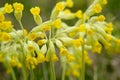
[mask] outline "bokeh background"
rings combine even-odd
[[[86,80],[120,80],[120,51],[118,52],[109,52],[103,49],[102,54],[90,54],[90,56],[93,60],[93,64],[90,66],[86,66]],[[30,11],[29,11],[31,7],[38,6],[41,8],[41,12],[40,14],[43,20],[44,21],[49,20],[50,15],[53,8],[58,1],[63,1],[61,0],[0,0],[0,7],[4,6],[5,3],[11,3],[11,4],[15,2],[19,2],[24,4],[24,8],[25,8],[23,13],[22,22],[25,28],[29,30],[30,30],[36,25],[31,14],[30,15]],[[120,38],[120,0],[108,0],[108,4],[103,7],[103,11],[102,14],[106,16],[106,21],[111,22],[113,22],[114,26],[114,30],[112,34],[118,38]],[[94,0],[73,0],[74,2],[74,6],[75,7],[71,8],[71,11],[75,12],[80,9],[84,11],[86,10],[93,1]],[[12,20],[13,23],[15,28],[18,29],[20,29],[20,27],[13,14],[8,14],[10,15],[6,15],[8,20]],[[5,80],[4,77],[8,77],[5,74],[4,69],[0,64],[0,80]],[[73,20],[72,21],[68,21],[66,22],[70,25],[73,25],[75,21]],[[96,74],[96,75],[93,74],[97,73]]]

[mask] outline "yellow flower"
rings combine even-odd
[[[9,41],[11,40],[11,36],[6,32],[2,32],[1,35],[0,40],[2,41],[6,41],[4,42]]]
[[[13,9],[11,4],[6,3],[4,7],[4,11],[5,13],[9,13],[13,12]]]
[[[68,62],[71,62],[75,60],[75,59],[74,55],[67,55],[67,58]]]
[[[22,68],[22,64],[19,62],[18,61],[16,65],[17,67],[18,68]]]
[[[37,44],[40,46],[46,43],[46,41],[44,40],[39,40],[38,39]]]
[[[74,32],[70,32],[68,35],[71,37],[75,36],[77,34]]]
[[[13,6],[16,12],[18,12],[18,13],[23,11],[24,7],[23,4],[19,3],[15,2],[17,3],[13,3]]]
[[[10,64],[14,67],[17,65],[16,58],[14,57],[12,57],[10,61]]]
[[[86,30],[85,24],[82,24],[79,26],[75,28],[80,32],[85,32]]]
[[[111,36],[112,35],[106,34],[105,37],[106,40],[109,41],[112,39]]]
[[[103,22],[105,19],[104,15],[100,15],[99,17],[98,15],[98,20],[101,22]]]
[[[33,15],[39,15],[40,13],[40,8],[38,7],[33,7],[35,8],[31,8],[30,11]]]
[[[60,55],[64,56],[68,54],[68,53],[67,49],[63,48],[60,48]]]
[[[11,22],[12,21],[4,21],[0,23],[0,29],[4,30],[11,29],[13,26]]]
[[[62,26],[62,24],[61,19],[57,19],[53,22],[53,26],[56,28],[61,28]]]
[[[83,14],[81,10],[78,10],[75,14],[76,17],[80,19],[83,18]]]
[[[111,47],[111,43],[110,43],[106,41],[105,43],[104,41],[104,45],[106,49],[110,48]]]
[[[43,31],[47,31],[51,29],[51,26],[43,26],[42,29]]]
[[[88,29],[90,30],[87,30],[87,34],[90,36],[94,34],[92,33],[94,33],[92,29]]]
[[[102,4],[107,4],[108,3],[107,0],[102,0]]]
[[[101,53],[102,47],[101,45],[97,40],[94,44],[92,52],[93,51],[94,52]]]
[[[78,38],[80,39],[76,39],[72,40],[73,45],[76,47],[80,47],[84,42],[82,38]]]
[[[36,39],[37,35],[36,33],[30,33],[28,36],[29,39],[32,40]]]
[[[76,77],[79,77],[80,76],[80,72],[78,70],[74,69],[72,72],[72,75]]]
[[[53,54],[52,60],[55,62],[59,60],[56,54]]]
[[[56,10],[61,11],[65,8],[64,4],[62,2],[58,2],[56,5]]]
[[[67,0],[66,2],[66,6],[71,7],[73,7],[73,1],[71,0]]]
[[[45,57],[44,54],[40,53],[38,53],[38,55],[36,59],[37,59],[38,63],[43,63],[45,61]]]
[[[102,8],[100,4],[97,4],[93,7],[93,11],[96,13],[100,13],[102,10]]]
[[[68,9],[65,9],[64,12],[66,14],[70,14],[72,12]]]
[[[5,17],[3,13],[1,11],[0,13],[0,21],[4,21]]]
[[[28,46],[28,50],[31,52],[35,51],[34,50],[34,46],[30,44]]]

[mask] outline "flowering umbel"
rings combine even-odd
[[[103,47],[110,51],[112,44],[112,43],[117,44],[117,49],[120,48],[120,39],[118,39],[111,35],[113,28],[113,27],[112,23],[107,23],[109,22],[105,21],[105,17],[104,15],[100,15],[97,13],[101,13],[103,4],[107,4],[107,0],[95,0],[88,9],[84,12],[82,10],[78,10],[76,13],[72,12],[68,9],[65,8],[74,6],[73,5],[73,1],[71,0],[67,0],[65,1],[57,2],[51,14],[50,19],[42,23],[42,19],[40,15],[40,8],[37,6],[30,9],[31,14],[32,13],[35,23],[36,21],[37,26],[33,27],[33,29],[28,33],[24,28],[21,22],[22,14],[23,8],[24,10],[24,5],[20,3],[13,3],[13,7],[11,4],[5,4],[4,9],[0,8],[0,62],[3,62],[6,66],[8,70],[9,68],[13,75],[13,79],[16,80],[15,77],[13,70],[13,67],[17,67],[18,69],[22,69],[24,79],[26,80],[27,79],[29,75],[25,73],[29,71],[31,73],[30,75],[33,74],[33,69],[35,69],[39,65],[43,65],[50,62],[50,66],[54,67],[54,62],[60,61],[62,65],[63,71],[66,76],[70,76],[71,75],[76,78],[80,76],[80,71],[82,70],[83,66],[82,67],[84,59],[86,64],[90,65],[92,64],[92,60],[88,55],[88,50],[90,50],[94,53],[98,53],[100,54]],[[21,28],[20,30],[16,30],[13,26],[12,22],[11,21],[7,21],[5,15],[6,13],[10,13],[13,12],[17,20],[20,24]],[[78,21],[72,26],[70,26],[63,21],[65,20],[74,19],[78,17]],[[51,77],[51,80],[55,80],[55,78]],[[67,69],[66,70],[63,68],[67,67]],[[13,8],[14,6],[14,12],[13,10],[12,6]],[[52,70],[54,70],[53,67]]]

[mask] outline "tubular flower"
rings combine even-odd
[[[53,26],[56,28],[61,28],[62,27],[61,20],[62,19],[57,19],[53,22]]]
[[[18,12],[18,13],[23,11],[24,7],[23,4],[19,3],[15,2],[17,3],[13,3],[13,6],[16,12]]]
[[[56,5],[56,10],[60,11],[64,10],[65,7],[63,3],[62,2],[58,2]]]
[[[80,32],[85,32],[86,30],[85,24],[82,24],[79,26],[75,28]]]
[[[13,9],[11,4],[6,3],[4,7],[4,11],[5,13],[9,13],[13,12]]]
[[[31,8],[30,11],[33,15],[39,15],[40,13],[40,8],[38,7],[33,7],[35,8]]]
[[[104,5],[108,3],[107,0],[102,0],[102,4],[104,4]]]
[[[105,19],[104,15],[100,15],[99,17],[98,15],[98,20],[101,22],[103,22]]]
[[[67,49],[61,48],[60,49],[60,53],[62,56],[66,56],[68,53]]]
[[[102,10],[102,8],[100,4],[97,4],[93,7],[93,11],[96,13],[100,13]]]
[[[72,42],[75,47],[80,47],[83,43],[84,42],[82,38],[78,38],[80,39],[74,39]]]
[[[35,33],[30,33],[28,36],[29,39],[31,40],[35,40],[37,36],[37,34]]]
[[[71,0],[67,0],[66,2],[66,6],[71,7],[73,7],[73,1]]]
[[[81,10],[78,10],[75,14],[76,17],[80,19],[83,18],[83,14]]]

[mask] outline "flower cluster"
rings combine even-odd
[[[103,5],[107,4],[107,0],[95,0],[91,6],[84,12],[83,13],[81,9],[76,12],[72,12],[67,8],[72,8],[73,4],[72,0],[65,0],[67,1],[62,1],[57,3],[54,8],[48,21],[42,22],[42,19],[40,15],[40,8],[36,6],[36,7],[31,8],[30,11],[33,16],[35,23],[36,21],[36,26],[29,32],[25,29],[21,22],[22,14],[22,12],[24,8],[23,4],[15,2],[12,7],[12,5],[7,3],[4,7],[0,8],[0,62],[2,62],[6,65],[7,69],[9,69],[13,72],[12,67],[22,68],[24,72],[25,71],[34,69],[36,66],[42,63],[48,63],[60,61],[62,65],[63,69],[66,65],[67,69],[65,71],[66,75],[70,76],[71,74],[75,77],[79,77],[80,75],[81,69],[83,68],[82,63],[83,65],[82,60],[84,59],[86,64],[90,65],[92,62],[91,58],[88,55],[88,51],[92,51],[94,53],[101,53],[102,47],[103,47],[110,50],[112,46],[112,45],[116,45],[116,49],[117,51],[120,47],[120,39],[118,39],[111,35],[112,34],[113,26],[111,22],[109,22],[109,23],[105,21],[105,16],[103,15],[99,15],[99,13],[101,13]],[[12,22],[7,20],[6,21],[5,14],[12,13],[10,12],[14,12],[14,15],[16,19],[19,23],[21,27],[21,30],[16,30],[13,26]],[[63,21],[64,20],[74,19],[76,18],[79,20],[72,26],[70,26]]]

